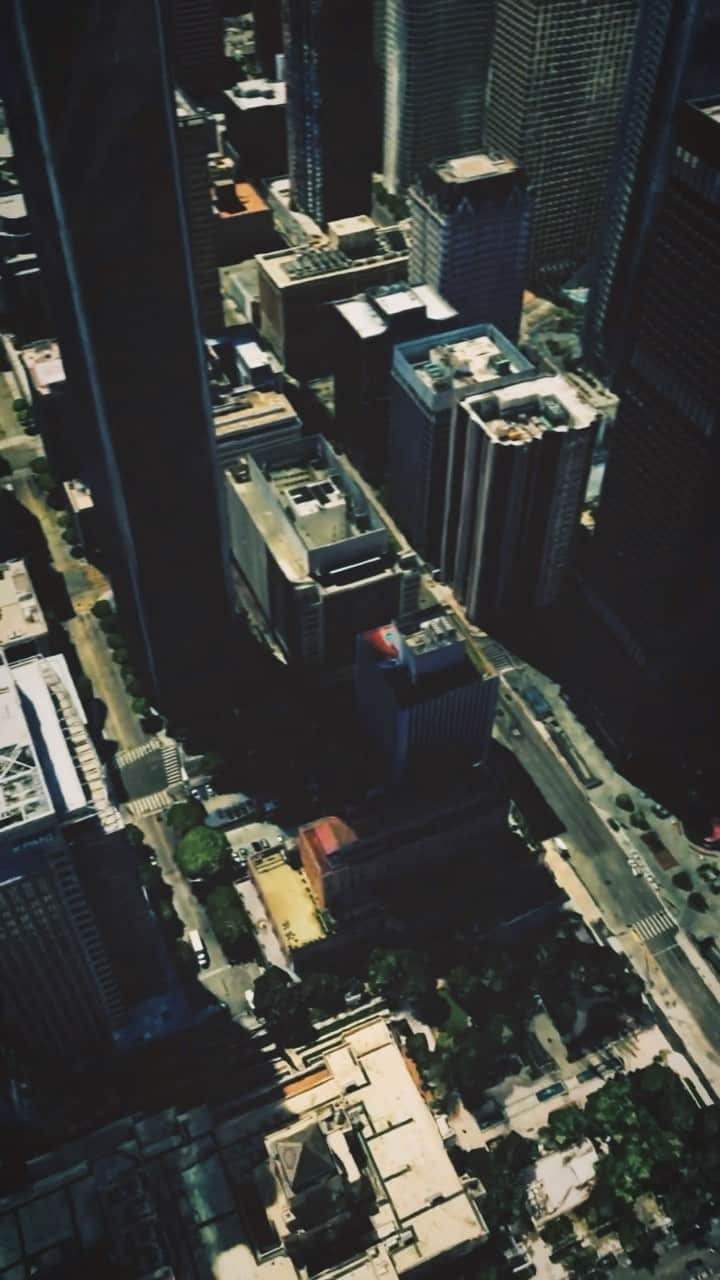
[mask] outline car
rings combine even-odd
[[[245,850],[233,850],[231,853],[231,858],[234,863],[240,865],[246,865],[247,858]]]
[[[577,1083],[584,1083],[599,1076],[599,1072],[595,1066],[590,1065],[578,1074],[577,1079]]]
[[[565,1084],[561,1082],[547,1086],[537,1092],[536,1096],[539,1101],[545,1101],[551,1098],[568,1092]]]
[[[660,805],[657,804],[652,806],[652,812],[657,818],[666,819],[671,817],[670,811]]]
[[[613,831],[619,831],[620,827],[619,822],[615,819],[611,817],[607,819],[608,825]]]
[[[260,840],[253,840],[251,846],[253,851],[257,853],[262,852],[264,848],[263,842]]]
[[[522,734],[521,730],[515,725],[512,725],[510,731],[511,735],[516,738],[521,738]]]

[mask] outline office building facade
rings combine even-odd
[[[468,154],[482,148],[484,107],[493,18],[493,0],[386,0],[384,23],[385,45],[385,115],[383,173],[384,186],[392,193],[403,192],[428,163],[447,156]]]
[[[354,0],[283,0],[283,22],[287,100],[288,156],[293,204],[322,226],[332,221],[370,212],[373,155],[372,130],[368,125],[372,110],[372,5]]]
[[[420,283],[413,287],[400,280],[395,284],[376,286],[355,297],[335,304],[334,381],[335,434],[362,463],[363,469],[375,479],[381,479],[387,469],[390,375],[394,345],[412,338],[456,328],[459,320],[457,311],[430,286]]]
[[[167,0],[165,11],[167,27],[167,37],[173,76],[178,84],[192,94],[200,96],[218,92],[223,84],[225,69],[224,44],[224,24],[219,0]]]
[[[370,492],[348,465],[338,459],[323,436],[258,446],[226,473],[232,555],[287,660],[300,667],[333,669],[353,662],[356,633],[377,625],[389,616],[401,616],[416,609],[420,582],[418,559],[408,545],[396,545]]]
[[[489,747],[498,693],[498,678],[489,668],[482,671],[470,657],[455,618],[440,606],[431,606],[411,618],[363,633],[357,639],[355,688],[357,716],[371,742],[382,757],[386,776],[395,782],[422,774],[437,777],[464,765],[485,761]]]
[[[132,0],[115,9],[90,0],[77,4],[70,28],[65,15],[29,0],[3,9],[0,36],[4,91],[21,177],[31,212],[45,279],[57,325],[84,470],[80,478],[90,485],[103,526],[102,541],[119,608],[133,633],[155,697],[164,708],[183,713],[203,709],[227,670],[225,655],[231,621],[224,529],[214,455],[211,415],[181,187],[174,118],[158,3]],[[96,120],[96,147],[87,151],[87,121]]]
[[[191,259],[197,297],[200,325],[204,336],[221,333],[224,326],[224,315],[217,256],[216,212],[213,207],[208,156],[220,150],[218,119],[207,112],[195,111],[177,94],[178,152],[189,236]]]
[[[393,359],[390,410],[389,479],[390,510],[415,549],[433,564],[440,564],[451,421],[457,403],[472,394],[531,377],[534,368],[501,333],[489,325],[476,325],[396,346]]]
[[[640,301],[634,345],[619,385],[620,401],[583,589],[591,614],[585,669],[573,672],[572,697],[613,759],[626,763],[645,753],[674,750],[715,732],[720,605],[717,588],[718,528],[715,489],[720,442],[715,351],[720,333],[720,305],[715,284],[720,268],[720,101],[683,104],[670,175],[653,228],[639,286]]]
[[[533,199],[529,261],[532,282],[563,282],[593,255],[616,138],[638,17],[640,0],[497,0],[486,112],[485,144],[520,163],[526,172]]]
[[[631,342],[635,320],[637,276],[655,211],[666,182],[672,156],[677,107],[688,81],[693,79],[693,64],[702,26],[703,0],[655,0],[642,6],[618,136],[616,151],[607,191],[585,323],[583,348],[586,362],[604,377],[613,380]]]
[[[560,375],[499,388],[485,395],[468,398],[458,405],[451,429],[442,551],[442,571],[473,622],[547,606],[557,599],[572,564],[598,420],[595,412]]]
[[[276,78],[277,58],[283,54],[283,42],[281,0],[253,0],[252,10],[253,14],[255,57],[257,64],[263,75],[272,80]]]
[[[333,310],[326,305],[373,286],[388,284],[407,279],[408,239],[404,226],[379,227],[367,216],[340,220],[331,224],[326,243],[317,247],[288,248],[257,256],[262,333],[292,376],[302,380],[330,373],[334,364],[333,347],[336,332]]]
[[[409,193],[412,227],[409,282],[427,282],[456,308],[463,323],[489,322],[515,342],[518,336],[526,276],[530,221],[530,205],[524,174],[515,163],[499,156],[480,154],[453,158],[429,165]]]

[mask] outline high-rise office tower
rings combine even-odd
[[[483,122],[487,72],[491,41],[494,0],[386,0],[385,21],[385,137],[383,169],[385,187],[393,193],[401,192],[415,179],[427,163],[449,156],[468,154],[481,148],[483,141]]]
[[[293,205],[321,224],[370,211],[373,153],[372,120],[372,5],[354,0],[283,0],[283,19],[287,99],[288,152]]]
[[[704,0],[646,0],[642,6],[613,164],[604,207],[585,326],[584,351],[587,362],[605,377],[614,380],[634,328],[637,276],[655,209],[664,188],[672,155],[677,103],[684,97],[704,96],[711,79],[702,63],[714,49],[715,61],[714,90],[720,90],[720,24],[711,22],[713,6]]]
[[[61,1053],[67,1058],[108,1042],[123,1020],[128,1003],[163,989],[165,977],[157,935],[140,885],[134,853],[123,836],[120,815],[109,802],[102,773],[65,660],[61,657],[31,657],[9,666],[0,651],[0,987],[4,1032],[10,1042],[31,1051]]]
[[[219,0],[166,0],[165,10],[169,51],[173,75],[177,83],[192,94],[204,95],[218,92],[224,85],[224,24]]]
[[[213,209],[208,159],[209,154],[219,152],[221,148],[217,118],[206,112],[194,110],[178,93],[176,97],[178,134],[178,150],[189,235],[191,257],[201,328],[204,335],[211,336],[221,333],[224,327],[224,314],[217,258],[217,215]]]
[[[531,280],[564,280],[584,264],[593,252],[616,136],[634,38],[640,0],[497,0],[486,112],[485,144],[523,164],[533,196],[530,260]]]
[[[252,8],[253,12],[255,48],[255,59],[262,74],[270,80],[276,79],[277,58],[283,51],[281,0],[253,0]]]
[[[611,754],[622,762],[673,738],[675,745],[693,735],[693,726],[716,719],[717,655],[720,638],[720,602],[718,598],[719,525],[716,495],[720,442],[716,355],[720,330],[720,100],[682,105],[670,178],[661,200],[640,278],[636,340],[619,383],[620,403],[585,576],[585,594],[593,612],[587,648],[571,685],[578,704]]]
[[[398,343],[427,334],[438,334],[458,327],[458,312],[433,289],[422,283],[412,287],[402,280],[393,284],[376,286],[361,294],[333,305],[336,332],[333,344],[334,360],[335,430],[337,439],[348,445],[354,457],[362,461],[362,471],[381,481],[387,467],[389,418],[390,376],[394,348]]]
[[[469,397],[458,404],[452,423],[442,553],[443,573],[473,621],[545,607],[558,597],[571,564],[589,472],[596,421],[595,412],[560,375],[498,388],[491,393]]]
[[[399,344],[394,350],[390,398],[389,479],[390,508],[413,547],[434,564],[440,564],[450,429],[456,404],[471,394],[532,377],[533,365],[501,334],[490,325],[476,325]]]
[[[411,283],[427,282],[454,305],[464,323],[481,322],[492,324],[515,342],[518,335],[527,267],[530,208],[524,173],[511,159],[481,153],[448,159],[428,166],[409,194],[412,223],[412,232],[409,277]]]
[[[102,524],[103,547],[121,612],[135,632],[154,692],[165,709],[201,710],[223,677],[231,620],[224,529],[215,464],[211,414],[178,163],[175,120],[157,0],[129,0],[121,6],[106,6],[98,0],[74,0],[70,8],[50,10],[39,0],[18,0],[0,9],[0,69],[17,158],[58,333],[86,474]],[[88,120],[92,120],[97,145],[87,148]]]
[[[432,606],[409,618],[358,635],[356,647],[356,704],[358,717],[382,757],[387,774],[395,782],[416,775],[419,769],[447,772],[485,759],[489,748],[498,693],[498,676],[489,670],[483,672],[469,656],[456,619],[441,606]]]

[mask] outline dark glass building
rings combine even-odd
[[[584,640],[574,648],[583,658],[573,681],[577,704],[612,757],[622,764],[647,754],[683,751],[683,744],[700,742],[704,729],[716,737],[718,643],[720,639],[720,528],[716,488],[720,467],[720,411],[717,392],[717,356],[720,323],[720,101],[682,105],[668,185],[661,198],[639,282],[635,344],[619,382],[620,404],[583,587],[590,613]]]
[[[288,153],[293,204],[320,224],[370,211],[373,155],[372,104],[372,5],[354,0],[283,0],[283,19],[287,97]]]
[[[682,98],[703,96],[720,89],[720,6],[707,0],[645,0],[641,13],[611,175],[607,192],[585,326],[584,346],[587,363],[603,376],[613,382],[626,351],[634,324],[637,278],[654,213],[666,182],[671,157],[677,107]]]
[[[631,57],[640,0],[497,0],[486,110],[485,143],[524,166],[533,198],[529,277],[536,282],[562,283],[588,261],[594,251]]]
[[[179,713],[206,706],[223,678],[231,622],[224,531],[214,459],[211,414],[179,171],[173,99],[167,74],[158,0],[124,0],[123,6],[107,6],[99,0],[78,0],[51,10],[40,0],[19,1],[0,10],[0,75],[21,178],[59,338],[85,471],[102,524],[102,541],[120,610],[134,632],[157,700]]]

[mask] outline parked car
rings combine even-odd
[[[567,1093],[567,1089],[564,1083],[558,1082],[544,1088],[537,1092],[536,1096],[539,1101],[545,1101],[556,1096]]]

